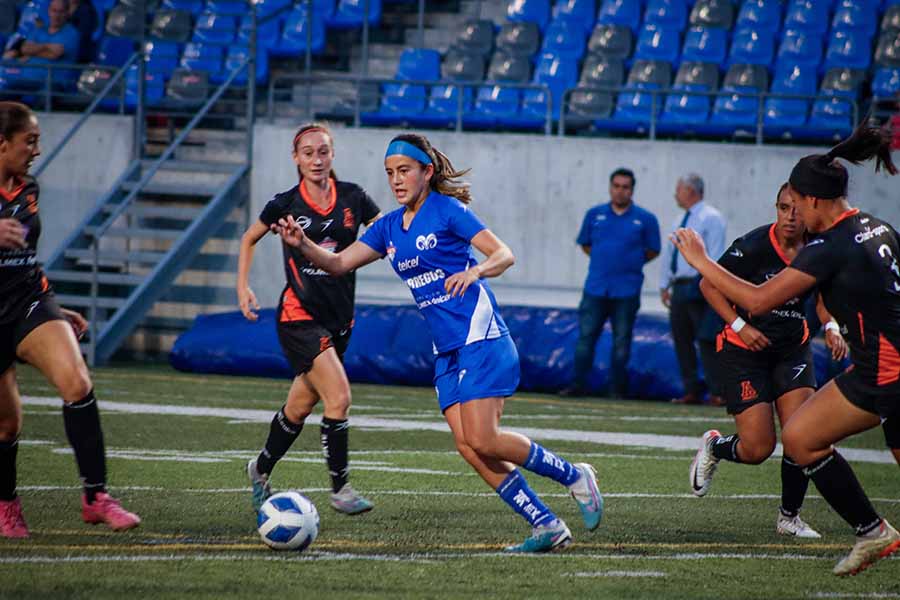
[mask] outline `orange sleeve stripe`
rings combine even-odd
[[[282,299],[282,310],[280,320],[281,322],[298,321],[309,321],[313,320],[312,316],[303,308],[292,288],[288,287]]]

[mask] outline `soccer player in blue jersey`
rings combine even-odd
[[[314,244],[289,215],[272,226],[285,243],[298,248],[310,262],[337,276],[387,256],[394,269],[410,289],[432,335],[436,356],[434,381],[441,409],[451,430],[459,453],[517,514],[533,527],[532,535],[522,543],[506,549],[513,552],[544,552],[562,548],[572,540],[568,527],[531,490],[516,465],[566,485],[580,507],[586,528],[593,530],[601,523],[603,504],[593,467],[587,463],[572,464],[522,435],[499,429],[505,398],[514,393],[520,380],[518,353],[485,278],[499,276],[515,262],[511,250],[468,209],[471,198],[467,185],[456,180],[468,171],[456,171],[448,158],[433,147],[423,135],[405,134],[392,139],[385,156],[385,168],[390,187],[401,206],[375,222],[360,239],[341,252],[331,253]],[[472,252],[472,246],[488,258],[479,263]]]

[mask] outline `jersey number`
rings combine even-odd
[[[894,292],[900,292],[900,273],[900,267],[895,257],[893,257],[891,249],[888,244],[882,244],[878,249],[878,253],[883,258],[890,261],[889,269],[893,272],[896,280],[893,283]]]

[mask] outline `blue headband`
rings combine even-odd
[[[391,156],[398,155],[406,156],[414,159],[426,165],[432,164],[431,158],[423,151],[414,145],[408,142],[400,140],[395,140],[389,144],[385,155],[385,159]]]

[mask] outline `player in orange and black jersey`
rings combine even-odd
[[[106,491],[105,449],[93,387],[76,338],[88,328],[81,314],[60,308],[37,261],[37,245],[41,230],[38,207],[39,189],[35,180],[26,173],[39,153],[40,132],[37,119],[27,106],[13,102],[0,102],[0,536],[21,538],[29,535],[16,489],[16,462],[19,434],[22,424],[22,409],[16,378],[16,359],[27,362],[43,373],[58,390],[64,402],[63,413],[66,434],[72,446],[83,483],[82,518],[87,523],[105,523],[115,530],[129,529],[141,523],[138,516],[125,510]]]
[[[277,331],[280,343],[295,375],[286,403],[273,419],[265,446],[258,457],[248,463],[248,473],[253,489],[253,506],[257,511],[271,492],[269,478],[275,465],[299,436],[306,418],[320,399],[325,403],[321,427],[321,438],[332,484],[331,504],[336,510],[350,515],[370,511],[372,503],[357,493],[348,482],[348,417],[351,400],[350,388],[342,363],[353,325],[355,273],[333,276],[309,263],[297,249],[283,243],[284,266],[287,282],[280,298],[277,313]],[[380,215],[379,209],[365,191],[353,183],[338,181],[331,167],[334,155],[333,138],[326,126],[310,123],[300,128],[294,137],[292,154],[301,182],[287,191],[277,195],[264,208],[257,222],[250,226],[241,239],[237,292],[241,309],[247,319],[255,322],[258,303],[248,283],[254,245],[281,219],[289,215],[304,228],[306,235],[318,245],[332,252],[340,252],[355,241],[360,227],[374,222]]]
[[[699,286],[709,304],[727,322],[717,339],[718,362],[728,412],[734,416],[737,433],[723,437],[716,429],[703,434],[700,450],[691,465],[690,480],[692,493],[703,497],[708,491],[717,460],[749,464],[760,464],[773,453],[776,443],[774,411],[783,427],[802,403],[814,393],[816,385],[813,359],[809,344],[809,331],[805,316],[805,307],[814,290],[810,290],[764,313],[752,315],[742,308],[734,306],[704,278]],[[786,182],[780,189],[776,201],[776,222],[755,229],[735,241],[717,262],[736,276],[759,286],[786,268],[804,245],[807,230],[799,219]],[[782,501],[776,522],[777,533],[817,539],[819,535],[798,516],[808,485],[808,478],[791,458],[785,454],[781,463]],[[847,349],[835,323],[819,301],[817,308],[820,320],[826,324],[826,342],[835,359],[844,358]],[[701,462],[708,455],[714,460],[701,483],[697,478]]]
[[[849,465],[832,445],[851,435],[896,420],[900,414],[900,240],[892,225],[850,206],[847,197],[849,171],[837,159],[844,159],[855,164],[876,158],[876,172],[883,167],[892,175],[898,172],[891,159],[889,132],[862,123],[851,136],[826,153],[803,157],[794,167],[789,178],[789,190],[800,217],[813,237],[800,251],[791,264],[765,283],[755,285],[732,274],[707,257],[701,238],[692,230],[678,230],[673,239],[687,261],[733,302],[754,314],[761,314],[817,286],[827,308],[841,326],[850,349],[851,367],[812,395],[794,414],[781,433],[785,452],[800,465],[832,508],[856,530],[857,540],[850,553],[833,568],[836,575],[853,575],[900,548],[900,533],[878,515]],[[705,456],[700,470],[714,463]]]

